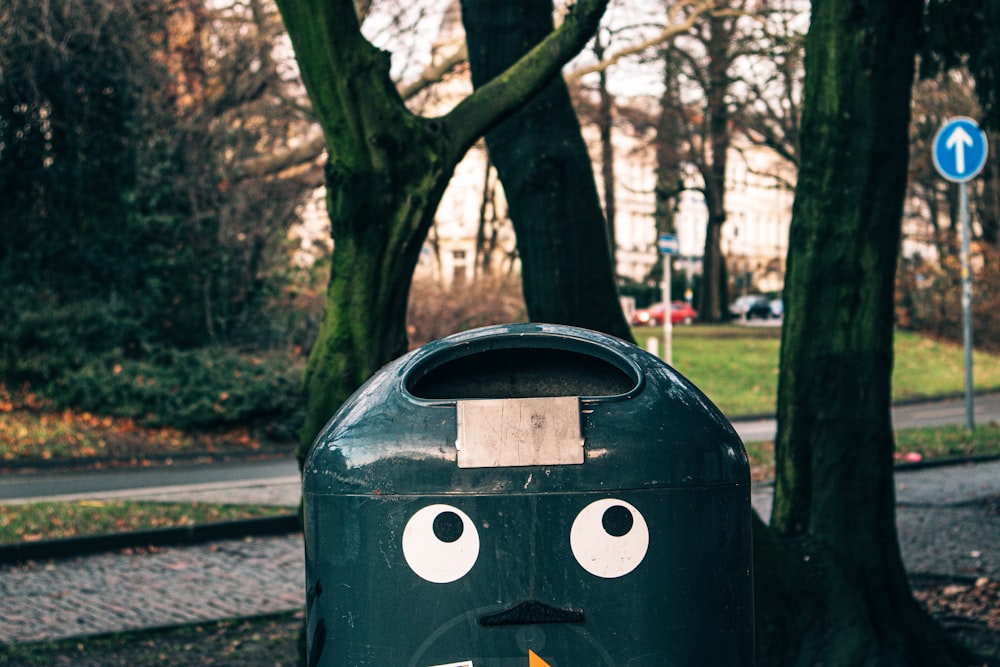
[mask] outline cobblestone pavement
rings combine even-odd
[[[1000,582],[1000,460],[981,463],[919,468],[896,472],[897,528],[904,564],[908,571],[916,573],[966,577],[985,577]],[[766,522],[770,514],[773,489],[769,486],[761,486],[754,489],[752,500],[754,507]]]
[[[304,606],[304,572],[301,535],[289,535],[146,551],[114,553],[0,567],[0,644],[69,637],[133,629],[159,627],[298,609]],[[914,470],[897,473],[898,527],[904,562],[910,572],[1000,579],[1000,517],[996,503],[1000,495],[1000,460],[988,463]],[[298,486],[279,483],[268,489],[242,489],[248,498],[270,498],[272,502],[294,506],[298,500]],[[769,516],[772,489],[764,484],[753,490],[753,506],[765,518]],[[203,494],[225,493],[230,501],[237,490],[231,484],[224,489],[199,488],[185,499],[204,498]],[[176,488],[165,495],[175,500],[182,492]]]
[[[0,643],[15,643],[144,628],[161,627],[304,608],[304,567],[301,536],[294,536],[228,541],[181,548],[168,548],[130,553],[111,553],[44,563],[30,563],[0,568]]]

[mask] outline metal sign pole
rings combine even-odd
[[[662,286],[664,309],[664,343],[665,349],[664,360],[667,364],[672,366],[672,319],[671,296],[671,266],[672,262],[671,255],[663,253],[664,272]]]
[[[663,322],[665,351],[663,359],[667,364],[672,366],[672,306],[671,301],[672,255],[679,254],[680,249],[678,240],[675,235],[663,233],[659,235],[657,245],[662,257],[663,269],[663,276],[661,285],[664,308]]]
[[[972,357],[973,345],[972,316],[971,306],[972,298],[972,280],[970,264],[970,246],[971,228],[969,208],[968,182],[981,171],[986,161],[988,150],[987,137],[972,118],[958,117],[949,120],[940,128],[933,142],[932,156],[935,167],[945,179],[960,185],[962,300],[966,406],[966,425],[969,431],[974,430],[974,394]]]
[[[971,304],[972,300],[972,279],[970,265],[970,243],[971,229],[969,208],[968,187],[968,182],[960,182],[961,233],[961,264],[962,286],[963,330],[966,405],[966,427],[970,431],[975,429],[974,416],[973,355],[973,328]]]

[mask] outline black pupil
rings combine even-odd
[[[436,537],[443,542],[450,543],[454,542],[460,538],[464,530],[462,518],[454,512],[448,511],[444,511],[437,515],[433,522],[433,531]]]
[[[617,505],[608,508],[604,513],[602,519],[602,524],[605,531],[610,535],[616,537],[620,537],[625,535],[631,530],[633,523],[633,519],[631,511],[627,508],[621,505]]]

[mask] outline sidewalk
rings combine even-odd
[[[301,535],[223,541],[195,546],[113,553],[0,567],[0,644],[63,638],[145,628],[153,628],[302,609],[305,602]],[[996,506],[1000,491],[1000,461],[897,472],[898,528],[906,569],[914,573],[1000,580],[1000,514]],[[230,501],[238,491],[246,501],[264,499],[294,507],[298,502],[298,485],[285,481],[270,485],[202,485],[193,489],[159,489],[142,497],[214,499],[221,493]],[[753,506],[765,518],[769,516],[772,488],[762,485],[753,489]]]
[[[49,561],[0,566],[0,644],[64,638],[121,631],[163,627],[304,609],[304,566],[301,534],[218,541],[192,546],[129,550]],[[296,479],[279,478],[270,482],[228,482],[73,495],[98,499],[121,498],[156,501],[192,501],[267,504],[297,509],[302,489]]]

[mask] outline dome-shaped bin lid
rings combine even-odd
[[[580,328],[545,324],[516,324],[481,328],[449,336],[417,349],[382,368],[339,409],[316,440],[303,469],[305,494],[467,494],[561,492],[705,486],[749,483],[749,464],[741,441],[726,418],[696,387],[654,355],[616,338]]]

